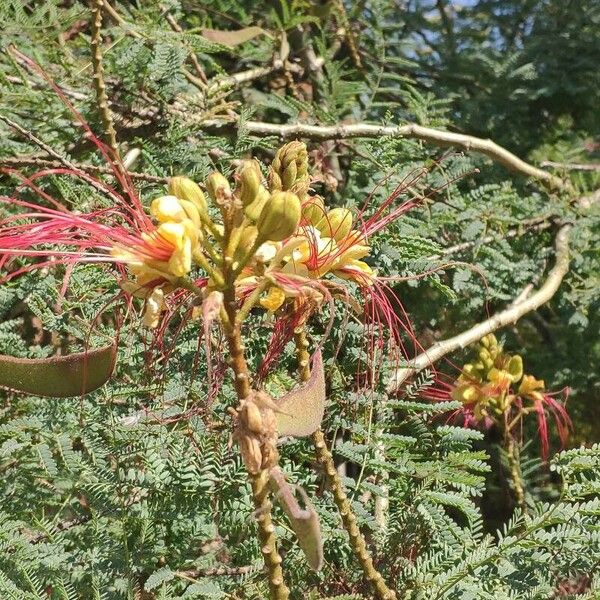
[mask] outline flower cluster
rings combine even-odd
[[[4,280],[24,271],[56,263],[105,262],[120,265],[121,287],[128,295],[145,299],[144,324],[152,328],[157,328],[167,307],[190,293],[204,297],[214,291],[221,292],[232,286],[240,303],[250,302],[243,314],[257,305],[281,317],[291,311],[306,313],[334,295],[349,299],[348,280],[365,296],[364,306],[374,307],[369,316],[373,323],[383,320],[393,335],[404,326],[389,298],[394,295],[365,260],[370,251],[369,236],[414,206],[413,199],[393,208],[398,193],[390,196],[366,219],[362,210],[355,213],[346,208],[330,208],[311,190],[307,149],[303,142],[293,141],[278,150],[265,176],[257,160],[243,160],[231,181],[218,171],[211,173],[201,185],[185,177],[172,177],[166,195],[155,198],[147,208],[141,203],[128,179],[115,170],[115,176],[126,193],[125,198],[104,183],[80,171],[50,170],[21,180],[46,203],[36,204],[5,196],[1,201],[25,209],[4,219],[0,224],[0,267],[8,268]],[[87,213],[74,214],[42,191],[33,181],[39,177],[54,174],[70,175],[85,179],[116,201],[112,207]],[[14,259],[27,256],[36,257],[38,262],[14,269]]]
[[[564,406],[545,390],[545,384],[531,375],[524,374],[523,361],[521,356],[508,354],[492,333],[481,339],[476,359],[464,365],[461,374],[450,390],[451,398],[463,404],[463,413],[466,423],[488,426],[496,424],[509,435],[526,415],[532,412],[537,413],[542,453],[545,459],[548,454],[548,430],[546,416],[546,411],[550,411],[554,417],[561,442],[565,443],[571,423]]]

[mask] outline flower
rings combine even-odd
[[[547,459],[549,447],[547,415],[550,414],[554,419],[561,443],[564,447],[572,423],[563,404],[555,399],[556,393],[552,394],[546,391],[544,381],[536,379],[533,375],[524,374],[522,356],[507,354],[492,333],[481,339],[476,359],[464,365],[458,378],[451,384],[439,382],[438,388],[432,391],[428,390],[425,396],[435,401],[452,400],[460,402],[463,407],[456,413],[462,416],[465,426],[479,426],[487,429],[494,424],[511,436],[517,425],[529,414],[533,412],[537,413],[542,458]],[[517,389],[512,388],[518,383]]]

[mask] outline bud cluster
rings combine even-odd
[[[497,421],[509,411],[518,399],[521,406],[528,400],[538,402],[542,400],[544,382],[530,375],[524,375],[523,362],[521,355],[512,355],[506,352],[493,334],[488,334],[479,341],[476,359],[465,364],[452,392],[452,398],[472,408],[477,421],[487,418]],[[514,392],[514,386],[520,382],[518,387]]]
[[[251,159],[242,161],[231,179],[216,170],[205,179],[203,188],[189,178],[178,176],[170,180],[167,195],[156,198],[149,207],[154,226],[142,234],[145,246],[141,249],[113,248],[113,255],[128,264],[135,281],[125,283],[127,289],[147,299],[146,325],[155,326],[165,305],[165,297],[197,267],[206,272],[206,286],[209,291],[235,287],[238,297],[246,297],[253,289],[262,288],[262,296],[255,300],[272,313],[277,310],[289,299],[307,293],[318,295],[312,283],[329,273],[339,278],[352,280],[361,285],[370,285],[374,277],[373,270],[362,260],[370,251],[364,234],[355,227],[352,212],[345,208],[327,209],[322,197],[311,195],[307,148],[303,142],[295,141],[283,145],[277,152],[264,179],[259,161]]]

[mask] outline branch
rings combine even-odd
[[[535,292],[521,302],[515,304],[456,336],[436,343],[428,349],[411,360],[408,367],[397,369],[388,382],[386,390],[390,393],[396,392],[408,378],[418,373],[446,355],[454,351],[470,345],[478,341],[486,335],[515,322],[527,313],[533,311],[551,299],[557,291],[569,268],[569,235],[572,225],[566,224],[560,228],[555,239],[555,263],[543,285]]]
[[[563,163],[551,161],[544,161],[540,163],[540,167],[547,167],[559,169],[578,171],[600,171],[600,163]]]
[[[316,140],[366,138],[374,138],[389,136],[417,139],[443,147],[457,147],[467,152],[472,151],[484,154],[509,170],[534,178],[550,189],[573,192],[573,188],[570,182],[527,163],[503,147],[488,139],[425,127],[415,124],[396,126],[385,126],[362,123],[325,126],[302,124],[276,124],[253,121],[248,121],[244,123],[245,131],[257,135],[272,135],[283,139],[292,138],[303,138]],[[224,124],[219,121],[207,121],[203,125],[208,128],[218,127]]]
[[[449,247],[444,248],[437,254],[426,257],[426,260],[435,260],[445,256],[467,250],[476,246],[479,247],[491,243],[495,241],[504,240],[519,236],[527,232],[544,230],[552,226],[555,216],[550,215],[539,217],[526,221],[522,222],[520,227],[508,230],[503,233],[498,232],[496,235],[489,235],[475,240],[463,242]]]
[[[66,165],[63,160],[51,160],[34,157],[15,157],[0,159],[0,164],[4,166],[19,167],[27,167],[29,166],[43,168],[59,168]],[[69,161],[70,168],[92,174],[101,174],[114,176],[114,172],[111,168],[88,164],[80,163],[74,163]],[[160,176],[137,172],[127,172],[128,176],[132,179],[142,180],[154,183],[161,183],[168,184],[170,177]]]

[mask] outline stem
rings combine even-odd
[[[271,600],[287,600],[289,596],[289,591],[283,580],[282,561],[277,549],[275,528],[272,522],[271,511],[272,505],[269,499],[269,477],[267,469],[255,475],[249,474],[255,508],[257,516],[258,532],[263,557],[268,574],[268,580]],[[230,356],[230,365],[234,373],[236,394],[240,401],[246,399],[251,393],[251,389],[248,369],[244,354],[245,347],[242,342],[240,331],[241,326],[237,319],[238,315],[234,289],[232,285],[224,291],[224,303],[227,320],[224,324],[228,341]]]
[[[357,524],[357,519],[353,511],[334,463],[333,457],[327,446],[323,431],[319,429],[312,436],[317,459],[323,467],[325,478],[332,491],[335,503],[341,516],[343,525],[349,536],[350,545],[355,555],[358,560],[366,578],[372,586],[375,596],[379,600],[396,600],[396,593],[387,586],[382,576],[375,567],[364,538]],[[304,328],[300,327],[294,333],[299,374],[302,381],[308,380],[310,376],[310,370],[308,344]]]
[[[119,164],[119,149],[109,104],[103,73],[101,42],[102,13],[104,6],[104,0],[93,0],[92,4],[91,39],[93,78],[98,108],[104,129],[106,140],[114,155],[114,163],[121,171],[123,166]]]
[[[505,445],[507,454],[511,481],[516,503],[525,514],[527,511],[527,507],[525,499],[524,486],[520,465],[519,454],[519,449],[512,435],[508,432],[504,435],[506,435]]]

